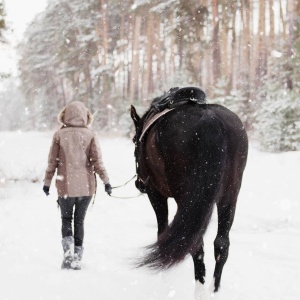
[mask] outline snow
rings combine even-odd
[[[29,299],[34,300],[94,300],[98,299],[111,300],[119,299],[158,300],[170,299],[193,300],[195,286],[192,259],[189,257],[180,265],[167,272],[154,274],[144,269],[135,269],[132,263],[142,252],[142,247],[154,241],[156,236],[156,220],[150,204],[146,196],[129,199],[121,199],[111,198],[104,193],[104,187],[100,181],[95,203],[88,211],[85,224],[85,250],[83,258],[83,267],[81,271],[60,270],[62,258],[60,227],[60,213],[55,202],[57,196],[53,185],[50,189],[50,196],[46,197],[42,190],[42,181],[52,136],[52,132],[0,132],[0,261],[1,269],[0,278],[1,286],[0,299],[7,300]],[[231,244],[229,257],[224,269],[220,292],[212,299],[275,300],[295,300],[299,298],[300,290],[298,279],[300,268],[299,252],[300,240],[299,172],[300,152],[290,152],[278,154],[263,153],[251,148],[240,195],[234,224],[231,233]],[[132,177],[135,172],[132,141],[124,138],[110,138],[99,136],[105,163],[113,186],[120,185]],[[207,290],[211,283],[214,265],[213,243],[216,233],[216,217],[215,212],[205,238],[205,260],[207,272]],[[139,194],[131,181],[126,187],[113,190],[113,196],[133,196]],[[176,209],[174,201],[169,199],[171,215]]]

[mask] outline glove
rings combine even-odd
[[[110,184],[111,183],[106,183],[105,186],[105,192],[110,196],[112,192],[112,188]]]
[[[49,186],[45,186],[44,184],[43,189],[43,190],[47,197],[49,195],[49,191],[50,187]]]

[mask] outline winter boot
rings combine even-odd
[[[64,258],[61,267],[63,269],[69,269],[71,268],[71,264],[73,260],[74,252],[74,240],[73,236],[68,236],[64,238],[63,237],[62,243],[64,254]]]
[[[71,264],[71,268],[74,270],[81,270],[81,262],[83,253],[83,249],[85,249],[81,246],[75,246],[74,257],[74,258]]]

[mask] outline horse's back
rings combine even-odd
[[[175,110],[170,112],[161,118],[157,127],[158,131],[166,138],[177,140],[180,138],[182,139],[176,146],[180,145],[180,143],[185,141],[194,140],[199,131],[204,128],[210,133],[210,137],[213,141],[214,135],[215,127],[221,127],[225,137],[228,141],[230,148],[242,148],[246,153],[248,148],[248,141],[247,134],[243,125],[243,124],[238,116],[230,110],[223,106],[215,104],[207,104],[201,105],[187,104],[180,107]],[[196,138],[201,142],[199,137]]]

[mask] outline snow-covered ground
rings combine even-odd
[[[46,197],[42,191],[42,184],[52,133],[41,133],[1,132],[0,138],[0,300],[99,300],[147,300],[162,300],[166,299],[193,300],[194,285],[192,259],[189,257],[180,265],[165,273],[154,274],[144,269],[133,269],[132,260],[142,252],[142,247],[154,241],[156,236],[156,223],[154,214],[146,196],[130,199],[111,198],[106,195],[100,182],[95,204],[89,210],[86,218],[85,247],[82,271],[62,271],[60,267],[62,256],[60,229],[60,213],[56,205],[56,193],[53,185],[50,190],[50,196]],[[300,272],[300,197],[299,180],[300,152],[276,154],[263,153],[251,149],[237,208],[236,217],[231,233],[230,255],[224,269],[221,290],[213,299],[240,300],[295,300],[300,298],[299,276]],[[121,184],[131,178],[135,172],[133,153],[133,145],[130,140],[119,138],[100,138],[104,160],[113,186]],[[205,238],[205,259],[207,271],[207,285],[210,284],[214,267],[213,242],[216,232],[216,218],[215,213]],[[133,196],[138,194],[132,181],[126,187],[113,191],[114,196]],[[170,198],[171,213],[174,214],[176,208],[174,202]]]

